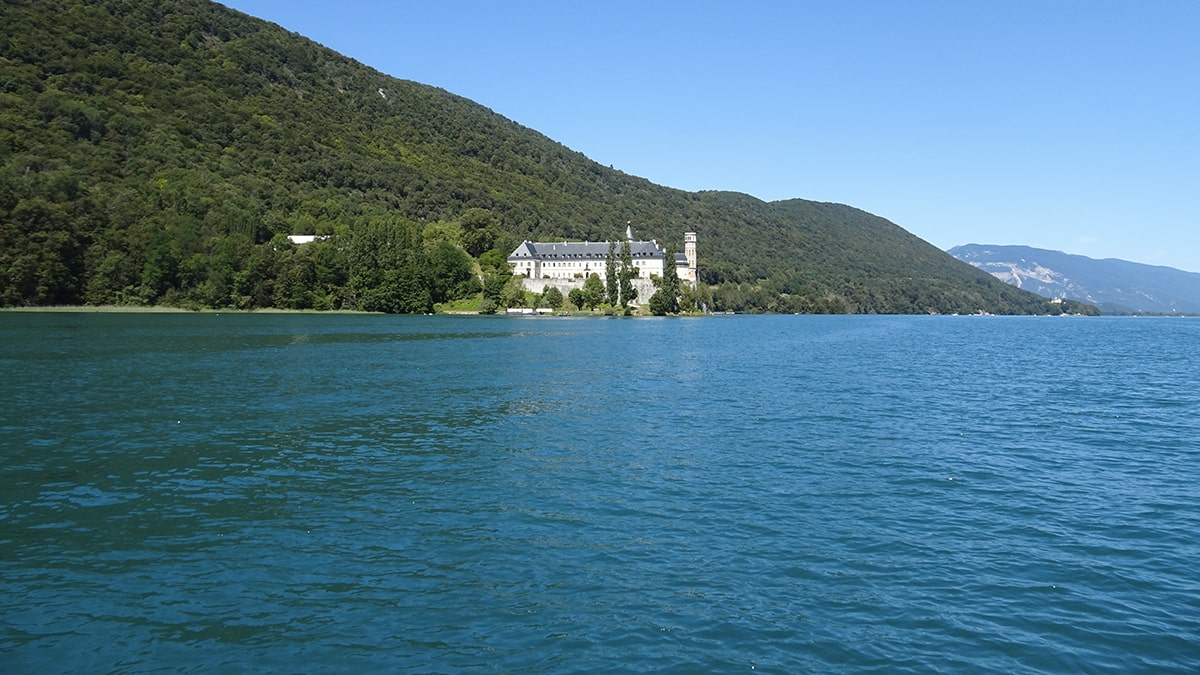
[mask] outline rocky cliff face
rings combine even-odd
[[[1094,304],[1107,313],[1186,314],[1200,313],[1200,275],[1167,267],[1154,266],[1113,259],[1098,260],[1078,255],[1029,247],[970,244],[949,249],[949,254],[1010,284],[1046,297],[1076,300]]]

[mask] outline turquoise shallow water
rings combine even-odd
[[[0,313],[0,573],[0,670],[7,672],[282,671],[543,672],[1068,671],[1200,671],[1200,320],[961,317],[722,317],[703,319],[600,319],[279,315],[128,315]]]

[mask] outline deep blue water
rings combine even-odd
[[[701,319],[599,319],[310,315],[0,313],[0,672],[284,671],[523,672],[1200,671],[1200,320],[964,317],[720,317]]]

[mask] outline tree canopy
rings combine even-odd
[[[680,310],[679,299],[682,293],[681,284],[676,269],[674,259],[674,249],[668,245],[665,251],[663,274],[658,288],[649,300],[649,308],[652,314],[657,315],[676,313]]]

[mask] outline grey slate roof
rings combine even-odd
[[[544,260],[605,260],[608,254],[609,242],[533,242],[525,241],[507,258],[511,261],[533,258]],[[630,245],[631,256],[634,260],[663,257],[664,251],[653,241],[632,241]],[[687,259],[680,254],[676,254],[676,260]],[[617,248],[619,254],[620,244]]]

